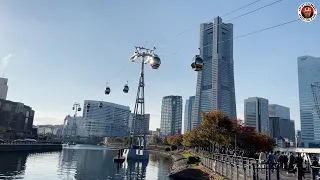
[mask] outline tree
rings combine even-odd
[[[215,111],[211,111],[208,113],[201,113],[202,117],[202,121],[200,125],[189,132],[183,135],[181,143],[185,146],[199,146],[204,148],[215,147],[224,147],[228,148],[233,146],[236,142],[237,149],[239,148],[249,153],[253,153],[263,151],[268,151],[272,150],[275,144],[271,137],[264,133],[259,133],[255,131],[255,128],[251,127],[247,127],[243,125],[243,121],[239,119],[231,119],[228,115],[219,110]],[[173,136],[168,137],[168,142],[173,145],[176,145],[179,141],[177,136]]]
[[[157,145],[161,143],[162,141],[163,140],[159,137],[161,136],[155,135],[153,137],[152,135],[151,143],[155,145]]]
[[[207,113],[202,112],[202,121],[201,128],[202,136],[203,140],[212,145],[212,146],[216,146],[216,145],[220,147],[223,146],[229,146],[232,138],[232,132],[234,132],[234,123],[231,118],[229,118],[227,114],[223,113],[220,109],[216,111],[210,111],[210,112],[206,114]]]
[[[169,144],[166,136],[162,141],[163,146],[164,145],[168,145]]]
[[[181,145],[181,144],[183,140],[183,135],[175,135],[173,136],[169,136],[168,135],[167,140],[170,145]]]

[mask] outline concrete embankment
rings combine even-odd
[[[203,172],[198,168],[195,168],[191,166],[193,165],[188,165],[187,162],[186,158],[184,156],[177,152],[165,152],[161,150],[150,150],[151,153],[164,154],[162,155],[170,156],[172,159],[172,166],[170,172],[169,177],[179,180],[179,179],[188,180],[209,180],[209,175]]]
[[[0,152],[21,152],[25,151],[32,152],[36,152],[41,151],[39,152],[50,151],[58,151],[62,150],[62,145],[60,144],[1,144],[0,147]]]

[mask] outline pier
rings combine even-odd
[[[62,146],[61,142],[22,142],[6,141],[5,143],[1,143],[0,146],[0,152],[39,152],[54,151],[58,151],[62,150]]]

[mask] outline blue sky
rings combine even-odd
[[[160,125],[161,100],[164,95],[181,95],[185,101],[187,97],[195,94],[196,74],[190,67],[191,59],[197,52],[199,41],[199,23],[211,21],[215,17],[229,12],[253,1],[249,0],[236,1],[232,0],[217,1],[209,0],[196,1],[192,0],[176,1],[169,0],[155,1],[146,0],[132,1],[119,0],[115,1],[99,0],[94,1],[78,0],[65,1],[61,0],[49,1],[35,0],[23,1],[1,0],[0,5],[0,53],[1,65],[0,74],[4,73],[9,80],[8,99],[22,102],[32,107],[36,111],[35,124],[62,124],[65,115],[72,113],[72,105],[75,101],[82,103],[86,99],[109,101],[133,107],[136,93],[139,75],[139,65],[128,60],[134,50],[133,46],[143,46],[147,43],[148,47],[158,46],[157,53],[161,56],[162,64],[158,70],[146,69],[146,111],[151,113],[150,129],[154,129]],[[290,107],[292,119],[296,121],[296,127],[300,128],[298,96],[297,57],[304,55],[320,56],[319,46],[320,34],[320,17],[313,22],[307,23],[301,21],[253,35],[234,40],[234,55],[237,111],[239,118],[243,118],[243,102],[245,98],[252,96],[259,96],[269,99],[270,103],[274,103]],[[300,0],[285,0],[281,2],[230,22],[234,24],[234,37],[298,18],[297,11],[300,4],[304,2]],[[268,0],[262,0],[256,4],[230,15],[223,17],[224,22],[274,1]],[[122,89],[124,84],[128,79],[131,90],[129,94],[123,94]],[[104,95],[104,88],[108,80],[112,91],[109,96]],[[177,34],[190,29],[192,30],[177,36]],[[320,2],[314,1],[315,6],[320,6]]]

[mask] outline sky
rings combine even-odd
[[[138,63],[132,63],[128,58],[133,54],[135,46],[157,47],[156,53],[160,56],[162,63],[159,69],[155,70],[148,67],[145,73],[145,92],[146,112],[151,114],[150,129],[155,129],[160,126],[161,101],[163,96],[170,95],[181,95],[184,101],[190,96],[195,95],[196,85],[196,73],[189,67],[193,56],[198,53],[200,23],[212,21],[216,16],[221,16],[255,0],[243,0],[239,1],[229,0],[220,1],[216,0],[205,0],[199,1],[189,0],[179,1],[165,0],[159,1],[141,0],[137,1],[121,0],[114,1],[108,0],[97,0],[93,1],[79,0],[66,1],[62,0],[49,1],[35,0],[16,1],[12,0],[0,0],[0,74],[8,78],[9,89],[7,99],[20,102],[30,106],[35,110],[35,117],[34,124],[62,124],[65,116],[73,113],[72,106],[75,101],[83,104],[83,100],[101,100],[117,103],[128,106],[133,110],[138,83],[140,67]],[[243,103],[246,98],[256,96],[269,99],[269,103],[278,104],[290,107],[291,117],[295,121],[296,129],[300,129],[300,124],[297,67],[297,57],[305,55],[320,57],[319,45],[320,35],[320,16],[313,21],[308,23],[300,21],[259,33],[234,40],[234,62],[236,98],[238,118],[243,119],[244,110]],[[273,2],[269,0],[262,0],[233,14],[222,17],[223,21],[234,24],[234,37],[293,20],[298,19],[298,7],[305,1],[299,0],[285,0],[232,21],[228,20]],[[123,94],[122,89],[127,80],[131,89],[128,94]],[[112,92],[107,96],[103,93],[108,81]],[[316,6],[320,6],[320,1],[312,1]]]

